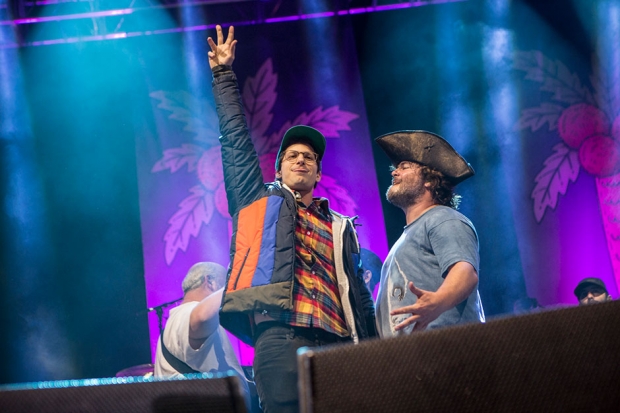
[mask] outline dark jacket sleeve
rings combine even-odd
[[[264,184],[258,156],[253,145],[246,120],[236,77],[230,66],[218,66],[213,69],[213,78],[212,87],[218,116],[221,135],[220,139],[222,154],[222,160],[229,213],[232,216],[244,207],[256,200],[264,189]]]
[[[362,339],[376,336],[375,316],[374,305],[371,295],[363,279],[363,270],[361,266],[361,260],[359,246],[357,242],[357,237],[354,233],[355,229],[349,220],[346,220],[347,229],[346,240],[343,240],[343,249],[345,266],[345,270],[349,277],[350,286],[349,295],[353,304],[359,337]]]

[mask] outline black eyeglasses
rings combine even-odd
[[[292,163],[296,161],[301,153],[302,154],[305,162],[308,164],[313,164],[317,162],[318,158],[318,154],[311,152],[289,150],[284,153],[284,160]]]

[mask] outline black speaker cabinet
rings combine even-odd
[[[381,412],[620,412],[620,300],[606,303],[546,311],[522,316],[492,320],[487,323],[459,326],[382,340],[373,340],[357,345],[347,345],[317,350],[301,349],[298,354],[301,413]]]
[[[0,392],[0,412],[7,413],[117,413],[121,412],[168,413],[212,412],[243,413],[247,412],[240,381],[237,376],[202,374],[189,379],[163,380],[126,377],[119,378],[41,382],[18,386],[5,386]]]

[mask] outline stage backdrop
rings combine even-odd
[[[331,208],[349,216],[358,216],[360,244],[383,258],[388,252],[381,204],[356,57],[355,45],[348,19],[317,19],[311,21],[240,27],[235,32],[239,42],[234,67],[239,79],[247,118],[266,182],[274,180],[274,164],[282,135],[291,125],[302,124],[318,128],[327,137],[327,148],[323,163],[323,177],[314,194],[329,198]],[[152,58],[174,63],[179,76],[151,76],[150,93],[154,122],[135,122],[144,128],[137,131],[137,150],[147,303],[152,308],[182,297],[181,280],[191,266],[198,261],[214,261],[228,267],[231,230],[223,179],[218,124],[210,88],[211,74],[206,55],[207,45],[205,32],[177,35],[178,49],[163,58],[161,52],[143,57],[149,68]],[[157,310],[149,318],[152,348],[160,332]],[[252,365],[252,349],[239,342],[240,361],[244,365]],[[162,312],[164,319],[170,306]]]
[[[472,1],[372,14],[356,27],[360,44],[360,62],[371,135],[376,136],[398,129],[425,129],[439,133],[449,140],[475,168],[477,174],[456,188],[463,196],[461,210],[472,219],[478,231],[481,249],[480,291],[485,309],[490,316],[512,312],[515,300],[529,295],[546,307],[578,304],[572,290],[584,277],[600,277],[616,299],[620,280],[620,44],[620,4],[608,1],[575,2]],[[403,218],[395,208],[384,205],[390,245],[401,231]],[[389,186],[389,177],[379,175],[381,187]],[[379,153],[376,164],[385,158]]]
[[[328,144],[319,194],[330,197],[334,209],[358,217],[361,244],[384,258],[388,247],[399,237],[405,222],[403,212],[382,200],[390,181],[387,159],[371,139],[399,129],[425,129],[442,134],[474,167],[477,175],[457,186],[464,199],[460,210],[473,220],[479,234],[481,259],[480,292],[488,316],[511,314],[514,300],[529,295],[546,307],[578,304],[572,292],[581,277],[602,277],[614,299],[618,299],[620,220],[620,6],[617,1],[470,0],[381,12],[237,27],[238,55],[235,64],[266,181],[273,179],[273,162],[282,131],[294,123],[312,124],[326,133]],[[203,24],[216,24],[189,12],[173,18],[167,9],[157,9],[172,31],[181,23],[200,29],[194,32],[158,34],[149,31],[152,19],[144,20],[144,30],[116,40],[80,42],[37,47],[0,48],[0,186],[3,197],[0,231],[0,320],[8,338],[0,346],[8,356],[0,380],[6,382],[108,376],[125,367],[149,361],[145,307],[154,308],[182,297],[180,282],[192,263],[212,260],[228,266],[230,223],[223,194],[217,124],[214,114]],[[159,333],[157,313],[149,312],[151,346]],[[0,46],[13,35],[13,24],[0,29]],[[242,364],[251,364],[252,353],[238,346]],[[75,20],[65,20],[66,28],[76,28]],[[32,25],[32,33],[47,26]]]

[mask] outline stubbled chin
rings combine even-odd
[[[390,186],[386,192],[386,199],[390,202],[395,192],[395,188],[392,186]]]
[[[307,187],[312,187],[313,185],[308,178],[302,176],[298,176],[294,178],[286,185],[288,186],[292,189],[297,190],[301,190],[309,188]]]

